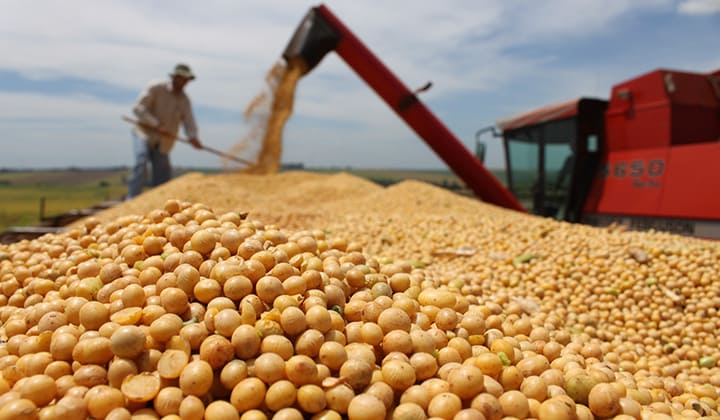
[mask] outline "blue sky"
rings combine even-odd
[[[90,167],[128,165],[132,160],[129,127],[120,117],[129,113],[139,92],[152,79],[164,78],[177,61],[188,62],[199,77],[186,88],[194,104],[202,141],[214,148],[228,152],[246,134],[241,112],[262,87],[266,71],[275,63],[304,14],[319,2],[276,0],[227,0],[152,2],[137,0],[75,0],[68,2],[7,0],[0,21],[0,168]],[[499,119],[543,105],[583,96],[606,98],[612,85],[658,68],[705,72],[720,68],[720,0],[527,0],[385,1],[371,0],[359,2],[327,0],[325,4],[410,88],[432,81],[434,86],[420,98],[470,150],[474,147],[475,132]],[[443,162],[332,52],[298,84],[293,115],[285,128],[283,161],[318,166],[377,168],[444,168]],[[173,165],[221,168],[219,157],[178,143],[171,155]],[[488,167],[502,166],[500,145],[489,140]]]

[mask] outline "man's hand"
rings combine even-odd
[[[194,148],[198,149],[202,149],[202,143],[196,138],[192,138],[188,140],[191,143]]]

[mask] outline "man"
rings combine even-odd
[[[196,78],[187,64],[177,64],[170,75],[170,81],[152,82],[141,94],[133,110],[140,123],[132,132],[133,136],[135,161],[129,183],[127,198],[133,198],[141,193],[147,179],[147,163],[152,165],[152,186],[156,186],[168,181],[171,177],[172,171],[169,159],[169,154],[175,142],[180,123],[182,123],[184,131],[190,142],[195,148],[200,149],[202,145],[198,138],[196,125],[189,98],[184,91],[186,84]]]

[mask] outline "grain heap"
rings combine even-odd
[[[720,244],[653,232],[637,233],[568,224],[506,211],[417,182],[406,182],[384,189],[348,175],[283,173],[272,176],[190,174],[74,226],[69,232],[0,247],[0,334],[7,340],[0,350],[0,420],[29,418],[184,419],[385,419],[487,419],[652,419],[717,417],[720,382],[717,311],[720,306]]]

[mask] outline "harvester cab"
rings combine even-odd
[[[588,98],[581,98],[537,109],[530,112],[505,118],[496,123],[501,132],[493,126],[477,131],[478,142],[482,133],[489,132],[502,139],[505,154],[507,185],[524,207],[534,214],[576,222],[580,221],[582,206],[600,161],[602,144],[600,140],[604,138],[603,114],[607,107],[607,101]]]

